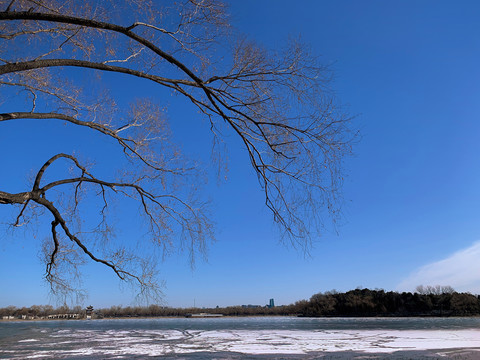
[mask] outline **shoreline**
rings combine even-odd
[[[177,319],[215,319],[250,318],[293,318],[316,319],[360,319],[364,320],[369,319],[373,320],[376,319],[380,320],[385,319],[471,319],[480,318],[480,315],[468,316],[301,316],[293,314],[294,315],[233,315],[211,316],[187,316],[183,315],[175,316],[129,316],[107,317],[101,317],[89,319],[85,318],[53,318],[13,319],[0,319],[0,323],[17,322],[37,322],[41,321],[45,322],[56,321],[66,322],[79,321],[124,320],[132,320]]]

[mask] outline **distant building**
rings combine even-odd
[[[272,308],[275,307],[274,303],[274,299],[272,297],[269,301],[269,302],[268,308]]]

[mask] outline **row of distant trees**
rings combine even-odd
[[[9,316],[19,317],[22,316],[36,317],[40,318],[50,316],[48,315],[67,314],[81,314],[85,312],[83,308],[80,306],[69,307],[65,305],[55,308],[50,305],[33,305],[29,307],[23,307],[19,308],[14,306],[9,306],[4,308],[0,308],[0,317]]]
[[[194,313],[218,313],[227,316],[274,316],[291,315],[295,313],[294,305],[279,306],[270,308],[266,307],[253,307],[235,306],[211,308],[178,308],[164,307],[156,305],[151,305],[147,307],[129,307],[113,306],[107,309],[102,309],[99,311],[105,318],[136,316],[138,317],[183,316]]]
[[[278,316],[293,315],[310,317],[331,316],[473,316],[480,315],[480,297],[469,293],[459,293],[450,287],[433,286],[418,286],[415,293],[407,292],[386,292],[382,290],[358,289],[342,293],[334,290],[324,293],[317,293],[308,300],[302,300],[290,305],[271,307],[255,307],[233,306],[221,308],[176,308],[153,305],[144,307],[140,306],[115,306],[98,310],[97,314],[105,318],[128,317],[180,317],[188,314],[201,312],[210,313],[218,313],[228,316]],[[36,317],[43,317],[54,314],[82,313],[83,309],[79,306],[71,308],[65,305],[55,309],[49,305],[35,306],[19,308],[12,306],[0,309],[0,316],[19,316],[24,315]]]
[[[295,310],[295,305],[281,306],[271,308],[265,307],[255,307],[255,308],[239,306],[235,306],[220,308],[210,308],[206,309],[192,308],[178,308],[166,307],[158,305],[151,305],[146,307],[138,306],[129,306],[125,307],[119,306],[111,306],[110,308],[98,309],[95,311],[97,315],[105,318],[128,317],[179,317],[186,316],[187,314],[203,312],[208,313],[220,313],[226,316],[251,316],[255,315],[274,316],[291,315],[297,313]],[[51,305],[32,305],[34,306],[18,308],[14,306],[9,306],[4,308],[0,308],[0,317],[7,316],[19,317],[23,315],[40,318],[60,314],[83,314],[86,310],[79,306],[71,308],[65,305],[54,309]]]
[[[420,286],[415,293],[405,292],[401,293],[395,292],[386,292],[382,290],[358,289],[342,293],[333,292],[319,293],[312,296],[309,301],[298,302],[296,305],[301,307],[300,314],[304,316],[471,316],[480,315],[480,297],[467,293],[457,293],[450,287],[426,287]]]

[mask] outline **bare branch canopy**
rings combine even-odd
[[[185,156],[175,142],[168,122],[177,120],[175,112],[166,113],[163,94],[172,93],[197,112],[198,120],[206,119],[211,131],[214,144],[229,143],[229,133],[242,143],[246,161],[257,176],[265,202],[281,232],[292,244],[307,247],[311,238],[322,233],[324,213],[335,221],[339,214],[342,160],[350,153],[353,137],[349,118],[336,103],[329,86],[331,73],[301,42],[291,41],[282,49],[269,50],[237,34],[230,26],[227,5],[216,0],[155,1],[147,0],[104,0],[100,1],[46,0],[0,0],[0,126],[36,122],[50,122],[67,125],[109,144],[114,143],[123,159],[114,173],[106,173],[87,162],[77,148],[54,154],[37,166],[32,184],[18,193],[7,188],[0,188],[0,205],[14,205],[12,225],[19,227],[36,219],[49,223],[49,235],[42,247],[45,277],[54,293],[66,294],[80,290],[74,283],[80,277],[79,268],[86,261],[95,261],[112,270],[120,279],[131,283],[147,296],[161,293],[157,277],[157,259],[176,248],[187,249],[192,261],[214,237],[213,224],[207,200],[203,199],[198,180],[204,168]],[[146,225],[145,234],[135,240],[144,243],[147,236],[152,251],[135,250],[131,243],[114,238],[110,212],[114,202],[120,208],[122,203],[137,204]],[[127,104],[104,89],[108,83],[102,79],[108,74],[126,82],[133,78],[156,87],[159,93],[143,100],[127,90],[131,102]],[[94,206],[99,217],[94,221],[84,212]],[[13,99],[7,106],[1,98]]]

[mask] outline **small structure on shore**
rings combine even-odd
[[[203,313],[197,313],[193,314],[186,314],[185,317],[190,318],[206,318],[219,317],[223,317],[223,314],[219,314]]]
[[[92,306],[91,305],[86,308],[86,319],[92,319],[93,311],[94,310]]]

